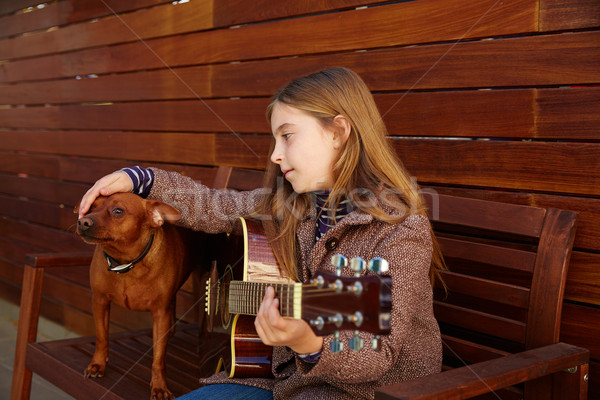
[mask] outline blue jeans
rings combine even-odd
[[[223,384],[213,384],[202,387],[177,398],[177,400],[198,400],[202,399],[221,400],[273,400],[273,394],[271,391],[255,387],[231,383],[225,383]]]

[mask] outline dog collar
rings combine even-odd
[[[137,263],[143,259],[148,253],[152,245],[154,238],[154,234],[152,234],[150,238],[148,243],[143,251],[137,258],[130,262],[126,264],[119,264],[119,262],[104,251],[104,255],[108,263],[108,271],[114,272],[119,274],[129,272],[135,265]]]

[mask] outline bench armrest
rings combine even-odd
[[[558,343],[487,361],[404,382],[381,387],[376,391],[375,400],[403,399],[404,400],[417,399],[421,400],[426,399],[436,400],[443,399],[463,399],[504,388],[523,382],[554,374],[570,368],[583,366],[577,369],[587,371],[587,366],[589,362],[589,350],[563,343]]]

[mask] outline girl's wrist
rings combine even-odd
[[[311,338],[310,340],[295,346],[289,346],[293,351],[298,354],[311,354],[316,353],[321,351],[323,346],[323,337],[319,336],[314,336],[314,339]]]

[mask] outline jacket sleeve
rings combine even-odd
[[[230,232],[233,222],[240,216],[249,216],[254,210],[265,189],[239,192],[230,190],[221,190],[213,189],[175,172],[169,172],[151,167],[154,174],[154,182],[148,197],[166,202],[181,211],[182,217],[178,224],[191,229],[211,233]]]
[[[359,351],[353,351],[348,348],[348,341],[353,335],[353,331],[341,331],[340,336],[345,348],[340,353],[334,353],[329,349],[334,335],[325,336],[321,357],[314,366],[296,359],[298,371],[307,376],[320,376],[328,378],[331,382],[354,383],[377,381],[392,370],[401,375],[405,375],[405,368],[418,370],[421,363],[423,370],[429,369],[433,359],[438,358],[441,353],[441,343],[438,326],[433,314],[432,288],[429,279],[429,271],[432,253],[432,243],[428,220],[424,216],[415,215],[398,224],[383,224],[383,229],[377,229],[374,237],[364,238],[373,242],[373,253],[368,256],[385,258],[389,263],[389,274],[392,279],[391,333],[381,336],[381,346],[379,351],[375,351],[370,347],[374,334],[361,332],[360,337],[364,342],[364,348]]]

